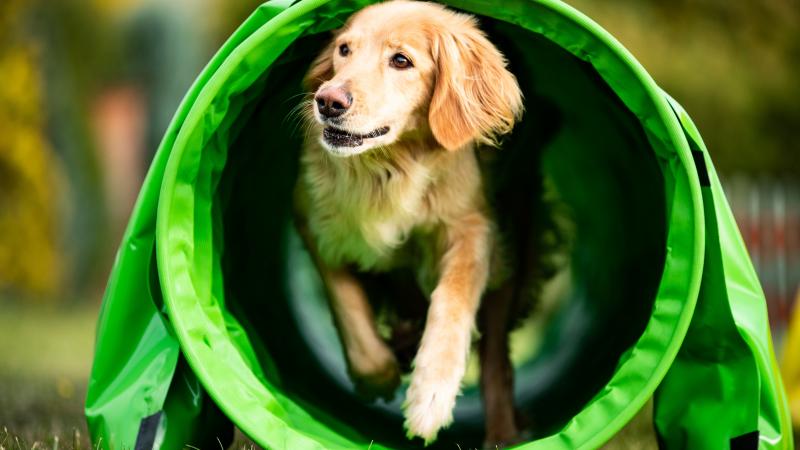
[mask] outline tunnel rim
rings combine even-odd
[[[220,381],[208,371],[207,358],[199,347],[203,340],[189,334],[185,305],[198,297],[191,282],[193,265],[186,264],[186,248],[182,246],[185,236],[176,236],[175,229],[186,231],[186,224],[180,225],[176,215],[186,215],[184,199],[177,199],[178,174],[196,130],[203,125],[203,119],[221,87],[243,62],[245,56],[279,32],[298,32],[298,28],[312,26],[303,22],[305,16],[334,0],[305,0],[294,3],[286,1],[262,5],[255,14],[270,14],[266,9],[288,7],[264,22],[233,50],[211,76],[194,101],[184,106],[188,113],[177,134],[165,172],[158,206],[156,239],[158,268],[163,284],[164,302],[177,337],[188,362],[216,404],[249,435],[273,447],[290,439],[296,439],[307,448],[327,448],[314,437],[292,429],[291,420],[281,420],[279,411],[270,412],[285,428],[286,433],[266,432],[241,417],[240,409],[227,395]],[[549,9],[562,18],[589,32],[613,56],[619,58],[634,75],[643,91],[656,108],[657,120],[663,123],[677,159],[673,170],[681,169],[673,175],[685,176],[685,201],[689,202],[691,217],[687,219],[693,234],[691,254],[680,258],[691,265],[689,282],[685,288],[681,308],[673,327],[673,336],[654,372],[626,407],[609,417],[603,427],[587,427],[594,430],[591,436],[578,431],[593,419],[586,409],[600,406],[595,401],[599,396],[610,395],[607,391],[617,375],[617,371],[609,382],[569,423],[556,433],[518,448],[596,447],[606,441],[633,417],[651,395],[671,364],[687,330],[698,294],[703,260],[703,211],[699,183],[681,125],[668,103],[666,96],[630,53],[605,30],[574,8],[555,0],[541,0],[528,2]],[[455,0],[442,3],[474,13],[502,20],[486,12],[491,10],[491,3],[472,0]],[[633,354],[653,324],[652,316],[643,334],[630,349]],[[662,286],[673,268],[665,265],[656,301],[660,296]],[[674,261],[675,255],[670,247],[667,262]],[[582,59],[580,55],[556,41],[558,45]],[[668,227],[668,236],[674,232],[671,222]],[[470,8],[479,4],[483,12]],[[195,157],[202,149],[193,149]],[[624,365],[634,360],[632,354]],[[552,40],[546,33],[539,33]],[[283,435],[281,440],[274,435]]]

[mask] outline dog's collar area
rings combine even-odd
[[[331,145],[341,147],[345,146],[350,147],[356,147],[362,145],[364,139],[367,139],[382,136],[388,133],[390,129],[388,126],[382,127],[365,134],[361,134],[351,133],[344,130],[328,126],[323,131],[323,137],[327,143]]]

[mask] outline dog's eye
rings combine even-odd
[[[390,65],[395,68],[400,69],[406,69],[414,66],[412,63],[404,54],[396,53],[398,54],[393,55],[390,61]]]
[[[346,44],[341,44],[339,47],[339,54],[343,57],[345,57],[349,55],[350,54],[350,50],[348,45]]]

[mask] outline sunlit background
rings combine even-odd
[[[183,94],[219,45],[259,2],[248,0],[0,0],[0,440],[18,435],[30,448],[36,440],[51,444],[57,435],[63,442],[86,441],[82,402],[92,357],[94,324],[115,251],[153,153]],[[637,57],[654,79],[686,108],[696,122],[708,146],[767,295],[776,350],[781,360],[800,349],[784,347],[800,281],[800,5],[796,0],[570,0],[572,4],[603,25]],[[787,386],[794,390],[795,412],[800,412],[800,374],[785,373]]]

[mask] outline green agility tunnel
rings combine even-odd
[[[536,424],[524,449],[597,448],[610,439],[653,397],[653,422],[661,446],[668,449],[793,448],[786,401],[774,360],[763,294],[702,140],[686,113],[662,91],[629,53],[594,22],[558,0],[454,0],[443,3],[478,16],[483,29],[508,58],[526,96],[526,116],[498,154],[509,162],[500,177],[523,181],[539,163],[571,211],[575,232],[566,297],[547,325],[537,352],[516,367],[516,403]],[[404,439],[401,409],[402,391],[392,403],[366,402],[354,394],[317,276],[292,227],[292,194],[302,137],[288,118],[302,96],[301,78],[333,29],[370,1],[274,0],[259,7],[213,58],[183,100],[152,164],[117,257],[98,324],[95,360],[85,410],[94,443],[103,448],[217,448],[230,439],[234,425],[263,447],[277,449],[415,449],[420,443]],[[468,384],[456,407],[454,424],[440,436],[432,448],[474,448],[482,441],[483,423],[478,390]]]

